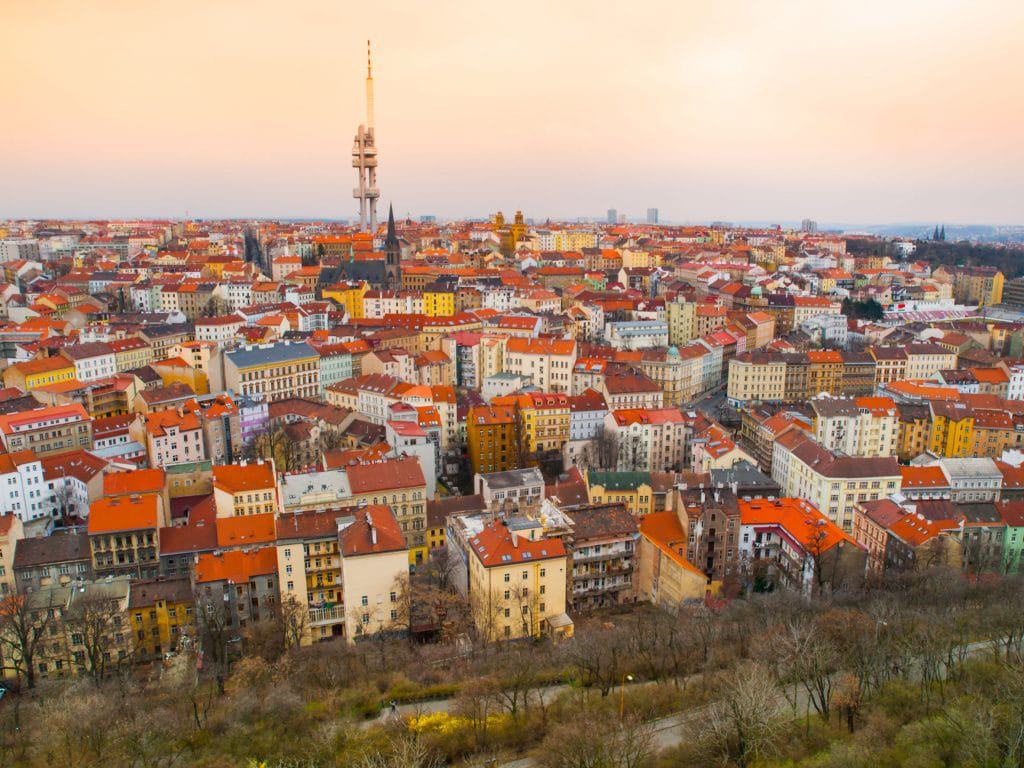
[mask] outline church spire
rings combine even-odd
[[[387,230],[386,243],[392,243],[398,240],[397,236],[392,204],[389,204],[389,210]]]

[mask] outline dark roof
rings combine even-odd
[[[69,562],[90,561],[90,549],[88,535],[84,533],[59,533],[46,537],[21,539],[16,544],[14,560],[14,569],[27,568]]]
[[[129,606],[130,610],[152,606],[159,601],[174,603],[181,603],[192,602],[192,591],[189,577],[171,579],[133,580],[130,589]]]
[[[567,513],[573,522],[572,529],[576,543],[591,539],[630,536],[639,532],[638,524],[636,519],[627,509],[622,503],[581,506]]]
[[[436,528],[445,526],[449,516],[458,514],[483,512],[486,508],[482,495],[476,494],[465,496],[451,496],[427,501],[427,528]]]

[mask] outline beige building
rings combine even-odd
[[[273,460],[248,463],[244,461],[237,465],[213,466],[213,485],[214,499],[218,518],[272,513],[277,515],[281,509],[279,492]]]
[[[902,480],[899,465],[895,457],[873,458],[845,456],[832,453],[809,438],[790,448],[784,448],[783,441],[776,444],[772,475],[779,484],[785,497],[800,498],[810,502],[834,523],[850,533],[853,529],[855,510],[858,503],[886,498],[900,492]]]
[[[567,573],[568,559],[564,545],[560,539],[543,539],[539,524],[531,529],[510,525],[501,519],[491,523],[469,540],[469,599],[477,631],[486,640],[495,641],[544,636],[571,636],[573,625],[566,612]]]
[[[852,456],[871,457],[896,456],[899,434],[899,413],[894,401],[887,397],[838,398],[824,396],[813,398],[810,402],[814,415],[814,432],[816,441],[828,450]]]
[[[212,364],[211,387],[212,391],[229,390],[246,395],[262,395],[268,402],[295,397],[318,398],[320,394],[320,358],[316,350],[304,342],[293,343],[286,341],[273,344],[250,345],[223,353],[220,357],[220,365]]]
[[[506,344],[504,355],[504,372],[520,375],[530,378],[535,386],[542,392],[570,393],[572,382],[572,370],[577,354],[577,343],[573,340],[516,338],[509,338]]]
[[[785,398],[786,364],[785,360],[774,354],[761,352],[749,352],[737,356],[729,362],[727,388],[727,398],[732,405],[761,402],[783,402]]]
[[[17,590],[14,571],[14,559],[16,544],[23,536],[23,525],[20,517],[13,514],[0,515],[0,599],[8,595],[15,594]]]

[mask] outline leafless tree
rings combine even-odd
[[[129,629],[126,625],[123,608],[118,599],[102,593],[87,593],[76,595],[64,616],[64,628],[69,638],[71,647],[77,655],[74,662],[90,676],[94,684],[98,686],[103,679],[131,663]]]
[[[554,727],[541,746],[539,762],[545,768],[636,768],[645,764],[654,752],[653,734],[650,726],[631,718],[620,720],[616,717],[594,713],[587,713],[577,720]]]
[[[402,735],[391,739],[386,748],[363,756],[356,764],[356,768],[439,768],[442,764],[439,757],[431,754],[429,749],[416,736]]]
[[[690,726],[693,740],[709,759],[746,768],[761,758],[772,753],[776,739],[786,723],[780,715],[781,700],[777,682],[771,674],[758,665],[748,664],[729,673],[719,699],[707,707]]]
[[[791,681],[804,688],[809,702],[823,719],[828,720],[835,678],[840,662],[835,644],[827,635],[820,620],[813,616],[792,620],[778,639],[779,667],[784,679]]]
[[[592,630],[578,634],[568,651],[569,660],[576,668],[584,684],[597,688],[603,697],[608,696],[614,686],[618,685],[626,672],[629,657],[628,638],[624,633],[614,628]]]
[[[197,637],[201,647],[217,671],[219,687],[223,693],[223,678],[228,666],[228,649],[233,636],[233,626],[226,602],[217,595],[198,589],[194,594]]]
[[[23,678],[30,689],[35,687],[37,666],[45,656],[45,641],[52,629],[56,632],[58,619],[62,606],[43,601],[45,596],[52,596],[50,590],[35,594],[7,596],[0,604],[0,660],[3,664],[3,669],[11,671],[21,679]]]

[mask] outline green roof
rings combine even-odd
[[[651,477],[649,472],[633,471],[591,471],[588,475],[588,486],[600,486],[609,491],[636,491],[640,485],[651,485]]]

